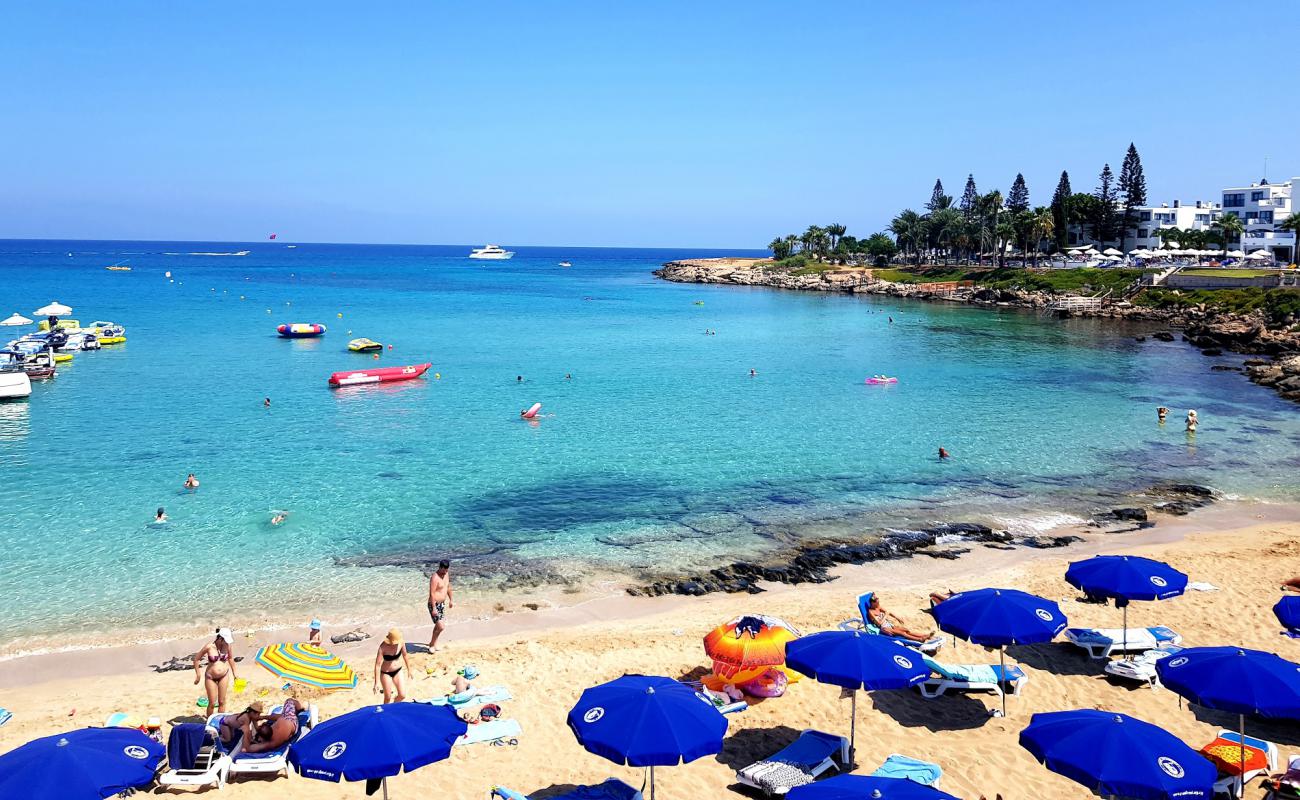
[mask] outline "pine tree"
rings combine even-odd
[[[979,195],[972,175],[968,173],[968,177],[962,197],[960,205],[960,210],[969,222],[976,215],[978,208]]]
[[[1107,162],[1100,173],[1098,186],[1094,193],[1097,202],[1092,221],[1093,237],[1100,244],[1116,239],[1118,192],[1112,171]]]
[[[940,179],[936,179],[932,192],[932,197],[925,207],[932,212],[944,207],[944,196],[943,186]]]
[[[1145,179],[1139,153],[1131,142],[1122,165],[1118,188],[1123,195],[1123,213],[1120,225],[1120,249],[1125,249],[1128,231],[1136,225],[1138,221],[1135,209],[1145,204],[1147,199]]]
[[[1008,194],[1006,204],[1006,208],[1014,214],[1029,210],[1029,192],[1022,174],[1018,173]]]
[[[1062,171],[1060,178],[1051,202],[1051,207],[1054,223],[1054,236],[1058,249],[1064,250],[1068,242],[1068,233],[1067,228],[1071,221],[1071,201],[1072,191],[1067,171]]]

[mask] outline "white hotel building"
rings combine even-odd
[[[1160,247],[1162,242],[1158,235],[1158,230],[1175,227],[1180,229],[1207,230],[1223,211],[1216,202],[1198,200],[1187,204],[1174,199],[1172,206],[1165,204],[1158,206],[1142,206],[1135,209],[1137,221],[1135,226],[1129,228],[1126,244],[1129,250],[1142,248],[1153,249]],[[1071,224],[1067,236],[1069,246],[1093,244],[1099,247],[1117,244],[1117,241],[1103,243],[1094,241],[1090,234],[1090,225]]]
[[[1241,218],[1245,229],[1240,242],[1241,249],[1249,253],[1262,248],[1272,252],[1279,264],[1296,263],[1296,233],[1280,229],[1280,225],[1294,210],[1293,200],[1300,199],[1300,178],[1292,178],[1289,182],[1271,184],[1265,181],[1245,186],[1223,189],[1223,213],[1234,213]]]

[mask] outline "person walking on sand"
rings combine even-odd
[[[447,611],[454,607],[453,597],[449,574],[450,562],[444,559],[439,562],[437,570],[430,576],[428,601],[427,606],[433,625],[430,642],[428,646],[430,651],[435,653],[438,649],[437,642],[445,627],[444,620]]]
[[[182,487],[189,490],[197,489],[199,487],[200,483],[193,473],[189,473]]]
[[[378,646],[374,667],[375,674],[372,692],[378,692],[382,685],[385,704],[404,701],[406,697],[405,690],[405,673],[410,673],[410,666],[403,637],[397,628],[390,630]]]
[[[193,659],[193,666],[195,673],[195,686],[204,681],[208,714],[224,713],[228,687],[237,678],[236,669],[236,661],[232,651],[233,635],[228,627],[217,628],[215,638],[196,653]],[[202,666],[206,660],[206,671]]]
[[[1189,432],[1196,432],[1199,422],[1196,411],[1194,409],[1188,411],[1186,419],[1186,430]]]

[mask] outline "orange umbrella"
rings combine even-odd
[[[778,618],[760,615],[745,615],[717,627],[704,638],[705,653],[714,661],[714,673],[724,677],[731,677],[742,670],[783,664],[785,660],[785,643],[799,637],[797,629]]]

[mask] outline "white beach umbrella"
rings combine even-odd
[[[24,317],[17,313],[14,314],[0,322],[0,326],[20,326],[32,324],[33,320]]]
[[[1211,254],[1220,252],[1220,247],[1212,245],[1206,248],[1205,252]]]
[[[1257,256],[1261,255],[1266,256],[1271,256],[1271,252],[1266,249],[1261,248],[1250,253],[1251,256]]]
[[[1123,252],[1117,249],[1112,247],[1102,251],[1102,254],[1108,256],[1122,256]]]
[[[1248,259],[1262,261],[1271,259],[1272,256],[1264,251],[1258,251],[1246,257]]]
[[[1148,254],[1148,251],[1144,248],[1139,248],[1132,250],[1127,253],[1131,256],[1144,256]]]
[[[1225,253],[1226,257],[1243,258],[1247,255],[1243,251],[1239,250],[1232,250]]]
[[[1165,242],[1163,246],[1170,249],[1176,249],[1180,247],[1180,243],[1176,241],[1170,240]]]
[[[34,311],[39,316],[51,316],[60,317],[69,315],[73,313],[73,309],[56,301]]]

